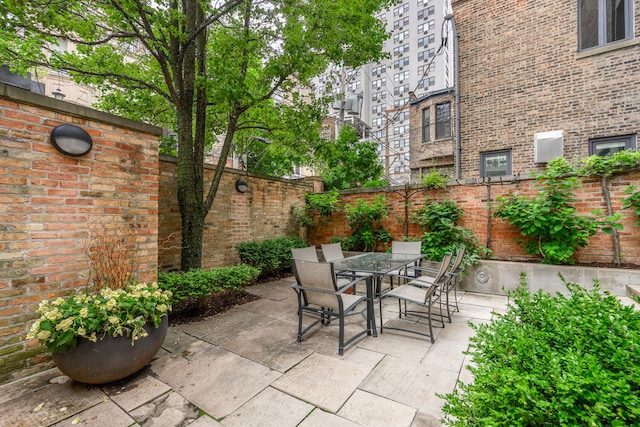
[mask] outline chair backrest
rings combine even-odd
[[[330,262],[341,259],[344,259],[344,255],[340,243],[335,243],[331,244],[322,244],[321,246],[324,258],[326,262]]]
[[[457,249],[456,256],[451,266],[450,271],[452,273],[456,273],[457,271],[460,267],[466,252],[466,248],[464,245]]]
[[[311,247],[299,248],[291,248],[293,260],[300,260],[312,262],[319,262],[315,246],[309,246]]]
[[[451,279],[446,274],[451,264],[452,254],[448,252],[444,257],[440,265],[437,276],[433,280],[432,285],[426,290],[423,304],[428,305],[432,296],[433,296],[439,285],[445,281]]]
[[[422,242],[418,241],[410,242],[412,241],[392,241],[392,253],[403,254],[420,254],[421,250]]]
[[[449,253],[444,256],[442,261],[439,267],[438,272],[436,276],[433,280],[434,285],[438,285],[446,279],[446,273],[448,272],[451,265],[452,257],[453,257],[452,253]]]
[[[321,292],[316,292],[309,290],[314,288],[326,292],[333,292],[337,290],[334,267],[332,263],[317,262],[298,260],[294,259],[293,264],[295,277],[298,285],[305,287],[304,293],[308,304],[312,304],[327,308],[339,309],[338,296]]]

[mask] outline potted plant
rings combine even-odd
[[[150,362],[162,345],[167,332],[167,313],[170,308],[171,293],[158,288],[157,283],[148,284],[141,283],[128,285],[121,289],[102,288],[98,293],[79,291],[67,297],[41,302],[38,311],[42,315],[31,327],[28,338],[36,338],[52,352],[54,361],[60,370],[73,379],[82,382],[96,384],[114,381],[135,373]]]
[[[171,292],[160,289],[156,283],[136,283],[135,245],[120,232],[110,228],[98,227],[92,229],[85,245],[85,252],[90,259],[92,286],[88,286],[69,295],[42,301],[37,310],[40,316],[31,327],[27,337],[32,340],[36,338],[52,352],[54,361],[60,370],[71,378],[84,383],[99,384],[115,381],[135,373],[149,363],[163,344],[168,328],[167,314],[171,307]]]

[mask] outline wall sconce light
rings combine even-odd
[[[242,178],[239,178],[236,182],[235,187],[236,185],[236,190],[241,193],[245,193],[248,189],[248,184],[246,180]]]
[[[66,95],[62,92],[60,87],[56,88],[52,93],[53,97],[58,100],[62,100],[64,99]]]
[[[92,137],[84,130],[77,126],[69,124],[65,124],[57,126],[53,129],[50,135],[51,142],[54,147],[63,154],[76,157],[81,156],[89,152],[92,148]]]

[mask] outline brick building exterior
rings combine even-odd
[[[410,159],[411,181],[417,182],[421,175],[428,173],[435,168],[453,179],[455,172],[455,128],[452,124],[452,120],[455,116],[454,90],[449,88],[426,95],[411,102],[410,107],[410,125],[412,130],[410,134],[410,145],[411,155]]]
[[[579,10],[580,1],[561,0],[531,1],[453,0],[452,4],[459,41],[460,118],[461,124],[461,179],[472,179],[484,176],[510,176],[543,169],[547,158],[561,155],[570,160],[580,160],[591,154],[609,152],[613,149],[632,148],[637,144],[640,125],[640,34],[640,0],[623,0],[619,2],[591,2],[591,11],[586,5]],[[619,15],[617,22],[602,16],[604,12]],[[412,125],[412,133],[420,135],[420,128]]]
[[[37,342],[24,340],[40,300],[56,298],[88,284],[90,275],[88,259],[83,250],[91,224],[100,221],[107,227],[121,229],[126,239],[134,243],[137,250],[138,276],[139,281],[155,280],[157,276],[158,184],[158,164],[157,143],[161,130],[155,127],[128,120],[5,85],[0,85],[0,383],[15,375],[40,370],[50,355]],[[64,156],[51,145],[49,136],[54,127],[67,123],[79,126],[92,136],[93,150],[81,157]]]

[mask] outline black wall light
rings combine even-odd
[[[242,178],[239,178],[236,182],[235,187],[236,185],[236,190],[241,193],[245,193],[248,189],[248,184],[246,180]]]
[[[77,126],[69,124],[64,124],[56,127],[52,130],[50,137],[52,145],[59,151],[64,154],[71,156],[81,156],[87,153],[91,150],[93,145],[91,136],[83,129]]]

